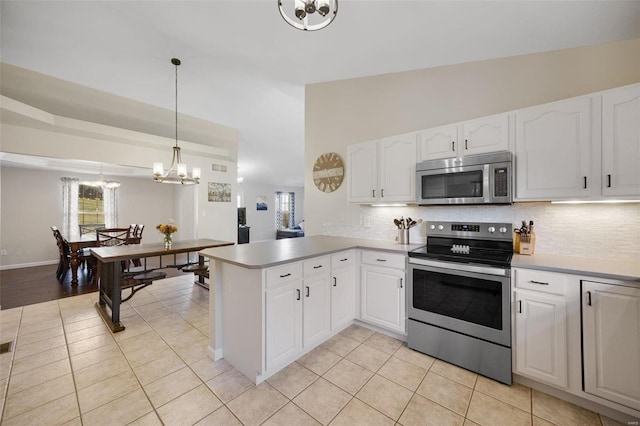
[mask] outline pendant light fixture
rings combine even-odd
[[[338,7],[338,0],[278,0],[278,6],[281,15],[286,22],[295,28],[306,31],[312,31],[319,30],[328,26],[336,18]],[[289,15],[293,12],[293,16]]]
[[[117,188],[121,186],[121,183],[117,181],[109,181],[105,180],[105,179],[102,168],[102,164],[100,165],[100,169],[99,180],[90,182],[90,186],[93,186],[111,189],[113,188]]]
[[[190,178],[187,172],[187,165],[182,162],[180,148],[178,144],[178,67],[182,62],[176,58],[172,58],[171,62],[175,67],[175,145],[173,148],[173,155],[171,163],[166,173],[164,171],[162,162],[153,162],[153,178],[156,183],[164,183],[188,185],[198,184],[201,174],[200,168],[194,167]]]

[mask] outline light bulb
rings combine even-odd
[[[180,178],[184,178],[187,177],[187,165],[184,163],[178,163],[177,166],[177,174]]]
[[[163,167],[163,163],[159,162],[154,162],[153,165],[153,174],[156,176],[162,176],[164,173]]]
[[[192,178],[195,179],[200,179],[201,175],[201,169],[197,167],[194,167],[192,171]]]

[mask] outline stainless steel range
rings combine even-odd
[[[511,223],[427,222],[427,245],[409,252],[409,280],[407,288],[407,300],[408,312],[407,335],[408,347],[507,384],[511,384],[511,336],[510,267],[513,250],[513,228]]]

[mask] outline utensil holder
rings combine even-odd
[[[401,244],[410,244],[410,232],[409,234],[410,229],[398,229],[398,243]]]
[[[523,255],[530,255],[534,254],[535,250],[536,235],[533,233],[526,236],[522,236],[519,234],[515,234],[514,247],[514,252]]]

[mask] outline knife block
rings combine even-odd
[[[534,231],[533,233],[523,238],[520,234],[515,234],[514,245],[514,252],[523,255],[530,255],[534,254],[535,249],[536,235]]]

